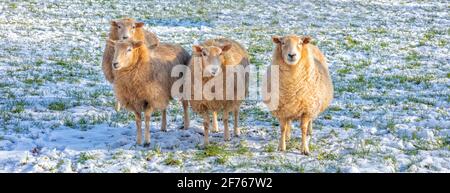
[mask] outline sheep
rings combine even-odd
[[[159,44],[159,40],[155,34],[144,29],[143,30],[144,23],[136,21],[131,18],[124,18],[122,19],[118,19],[110,21],[110,25],[109,39],[113,40],[126,39],[131,38],[134,40],[145,40],[146,45],[150,47],[155,47]],[[114,53],[114,48],[108,44],[106,44],[105,49],[103,54],[102,67],[103,72],[106,79],[113,85],[114,79],[114,72],[111,65],[112,64],[112,60]],[[116,102],[115,107],[116,111],[120,111],[120,103]]]
[[[333,85],[329,73],[325,57],[318,48],[310,43],[312,37],[306,36],[289,35],[282,37],[273,35],[272,40],[276,46],[273,52],[272,65],[277,65],[279,68],[279,102],[276,108],[271,109],[272,115],[277,118],[280,124],[281,134],[278,150],[282,151],[286,151],[286,144],[285,140],[290,138],[290,125],[292,120],[299,120],[301,124],[302,138],[301,153],[305,155],[309,155],[309,143],[312,132],[312,126],[313,120],[329,106],[333,98]],[[269,78],[278,78],[276,77],[271,77],[268,73]],[[267,104],[269,102],[263,101]]]
[[[161,130],[166,131],[166,109],[170,100],[172,99],[171,92],[172,84],[178,79],[171,76],[171,71],[173,67],[180,64],[186,65],[190,58],[189,54],[179,45],[165,44],[162,43],[153,49],[149,49],[142,40],[137,41],[128,39],[116,41],[111,39],[109,42],[114,48],[113,66],[114,74],[114,92],[119,102],[128,110],[134,112],[136,121],[137,135],[137,144],[142,145],[141,114],[144,111],[145,121],[145,146],[150,145],[150,139],[149,124],[152,112],[156,110],[163,110],[162,117]],[[187,128],[189,123],[187,107],[187,103],[183,103],[185,128]]]
[[[236,67],[238,64],[245,68],[249,65],[249,57],[245,48],[237,42],[233,40],[225,38],[220,38],[216,39],[210,39],[199,45],[193,45],[193,53],[190,61],[188,67],[191,73],[191,79],[187,80],[195,83],[188,87],[191,88],[191,93],[189,97],[189,103],[193,111],[199,114],[203,117],[204,135],[204,144],[205,146],[209,144],[209,130],[210,118],[209,113],[213,112],[213,131],[217,131],[217,112],[223,111],[224,136],[225,141],[231,140],[228,126],[229,113],[233,111],[234,119],[234,135],[239,137],[240,133],[238,126],[239,109],[243,99],[236,96],[236,89],[238,83],[236,78],[234,84],[235,85],[226,85],[226,67]],[[195,100],[195,92],[204,92],[194,89],[196,79],[203,86],[216,77],[222,77],[217,85],[223,85],[223,88],[229,87],[230,89],[234,89],[234,97],[232,100],[225,98],[226,90],[223,94],[223,98],[210,100],[205,98],[203,94],[200,100]],[[245,80],[245,86],[246,94],[247,96],[248,84],[248,78],[246,75]],[[195,70],[200,70],[200,76],[195,75]]]

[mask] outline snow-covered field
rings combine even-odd
[[[0,1],[0,172],[450,172],[450,18],[448,1],[300,1],[296,2],[262,1],[121,1],[85,0],[65,1],[5,1]],[[191,128],[185,131],[176,129],[182,124],[182,111],[179,103],[173,102],[170,107],[168,132],[160,132],[158,120],[152,123],[152,143],[150,147],[135,146],[135,127],[133,114],[125,111],[115,112],[113,108],[114,97],[110,84],[104,79],[101,69],[101,57],[110,20],[123,16],[133,17],[145,22],[148,29],[156,33],[161,40],[179,43],[190,52],[192,43],[213,37],[226,36],[239,41],[249,49],[252,64],[262,67],[269,65],[273,46],[270,36],[292,33],[311,35],[328,58],[335,87],[335,99],[331,107],[316,120],[310,157],[299,153],[300,131],[296,122],[287,153],[276,152],[279,130],[277,122],[259,101],[247,101],[241,112],[242,137],[223,142],[223,131],[210,135],[213,144],[204,150],[201,146],[203,140],[201,118],[197,115],[193,116]]]

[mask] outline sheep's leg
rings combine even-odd
[[[309,155],[310,154],[309,150],[309,146],[310,136],[308,133],[308,129],[310,124],[312,120],[311,119],[306,117],[302,117],[301,120],[302,139],[301,152],[301,153],[305,155]]]
[[[118,113],[121,109],[121,105],[119,101],[117,99],[115,105],[115,109]]]
[[[189,106],[188,101],[184,100],[183,99],[182,103],[184,114],[184,129],[188,129],[190,124],[189,114],[189,110],[188,108]]]
[[[238,127],[239,117],[239,110],[237,109],[235,110],[234,111],[234,135],[236,136],[240,136],[240,128]]]
[[[312,130],[313,121],[311,120],[308,125],[308,136],[312,136],[313,131]]]
[[[141,112],[134,112],[135,116],[136,126],[136,131],[137,135],[136,138],[136,143],[139,145],[143,144],[142,143],[142,131],[141,127],[142,123],[141,116]]]
[[[147,109],[144,114],[145,118],[145,141],[144,146],[148,146],[150,143],[150,129],[152,109]]]
[[[285,135],[286,140],[288,140],[288,142],[291,138],[291,129],[292,125],[291,127],[292,122],[289,120],[288,122],[287,120],[286,127],[286,134],[285,132],[286,137]]]
[[[167,110],[165,109],[163,110],[162,111],[162,115],[161,126],[161,130],[165,132],[166,130],[167,132]]]
[[[206,147],[209,143],[209,126],[210,122],[209,113],[205,113],[203,114],[204,134],[204,144]]]
[[[216,111],[213,111],[212,123],[213,129],[212,127],[212,132],[215,133],[219,132],[218,125],[218,116]]]
[[[229,141],[230,139],[229,124],[228,126],[229,118],[229,112],[224,111],[223,113],[223,117],[224,131],[224,139],[225,141]]]
[[[279,148],[278,146],[279,151],[285,151],[286,149],[286,132],[287,122],[289,121],[282,119],[279,120],[280,124],[281,133],[280,137]]]

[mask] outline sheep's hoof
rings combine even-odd
[[[301,151],[302,154],[307,156],[310,155],[310,152],[308,148],[303,148],[302,146]]]
[[[150,143],[144,143],[143,147],[147,147],[145,148],[150,147]]]
[[[219,131],[219,129],[212,129],[211,132],[214,133],[218,133]]]
[[[167,132],[167,129],[165,128],[161,128],[161,131],[166,132]]]
[[[283,152],[287,151],[286,150],[286,147],[279,146],[278,149],[278,151]]]

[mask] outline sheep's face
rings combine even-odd
[[[222,71],[222,55],[226,52],[231,48],[231,44],[224,44],[226,45],[218,46],[205,46],[195,45],[193,46],[193,50],[194,54],[192,55],[200,56],[202,64],[201,67],[204,74],[204,75],[209,76],[215,76],[219,75]]]
[[[137,54],[134,50],[142,46],[143,42],[142,41],[126,40],[120,40],[116,41],[112,40],[108,40],[108,44],[109,43],[113,46],[115,50],[113,60],[112,66],[114,70],[118,70],[129,67],[130,66],[137,62],[137,58],[136,54]]]
[[[279,36],[274,36],[273,35],[272,40],[275,44],[281,48],[281,52],[282,58],[286,64],[291,65],[299,64],[297,63],[301,60],[301,55],[304,44],[305,46],[312,39],[308,36],[304,37],[300,37],[296,35],[288,35],[283,37]]]
[[[143,22],[137,22],[133,19],[126,18],[124,19],[111,20],[111,25],[115,31],[116,30],[117,30],[118,38],[118,40],[125,40],[134,37],[134,35],[136,31],[137,28],[141,28],[145,25],[144,24]]]

